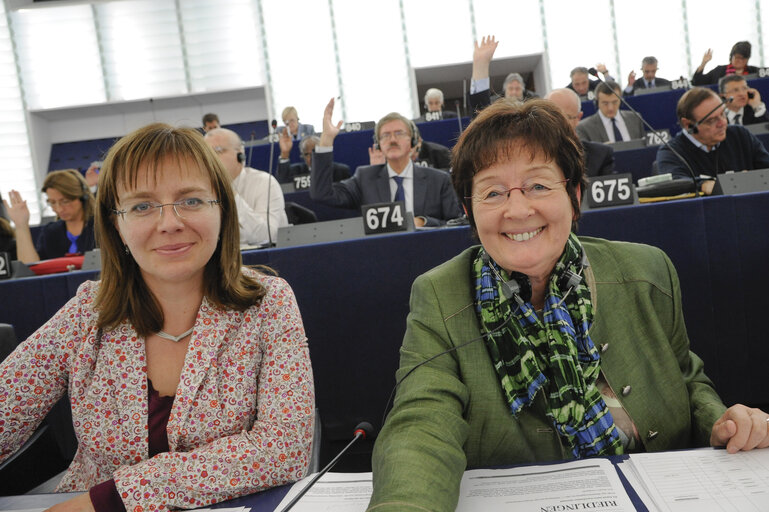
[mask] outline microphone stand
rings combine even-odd
[[[275,126],[277,125],[277,121],[273,120],[271,133],[270,134],[270,155],[268,167],[268,172],[269,176],[268,181],[267,203],[266,214],[268,237],[268,247],[273,247],[273,242],[271,234],[270,221],[271,199],[272,177],[272,171],[274,156],[275,143],[272,138],[272,137],[275,132]],[[288,130],[288,127],[284,128]]]
[[[659,131],[655,129],[644,119],[642,115],[638,112],[620,95],[615,91],[613,87],[609,87],[612,93],[619,98],[620,102],[640,118],[645,127],[655,134],[662,143],[667,148],[685,165],[691,176],[694,186],[695,199],[699,197],[699,188],[696,176],[690,165],[661,135]],[[606,84],[606,81],[600,77],[596,69],[592,67],[587,71],[602,83]]]
[[[356,427],[353,439],[339,452],[335,458],[310,480],[298,494],[283,508],[281,512],[286,512],[292,508],[310,489],[314,484],[334,466],[341,457],[360,437],[365,438],[373,432],[373,428],[371,424],[367,422],[361,422]]]

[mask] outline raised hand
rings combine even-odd
[[[473,61],[473,72],[472,79],[477,80],[489,77],[489,65],[492,59],[498,44],[493,35],[482,37],[480,44],[477,40],[474,44]]]
[[[701,64],[700,67],[703,68],[712,58],[712,53],[713,55],[712,49],[709,48],[705,53],[702,58]]]
[[[381,150],[374,146],[368,148],[369,157],[369,161],[370,165],[374,165],[385,164],[386,160]]]
[[[286,159],[290,157],[290,153],[293,145],[293,141],[288,129],[284,129],[280,134],[279,138],[280,156],[282,159]]]
[[[596,67],[596,70],[602,74],[604,76],[608,74],[608,70],[604,63],[597,63],[595,67]]]
[[[634,71],[631,71],[628,76],[628,87],[632,87],[636,79],[636,75]]]
[[[10,204],[7,200],[3,200],[10,219],[15,225],[17,228],[29,225],[30,213],[26,202],[22,197],[19,192],[15,190],[11,190],[9,193]]]
[[[342,124],[341,120],[335,125],[332,120],[333,112],[335,101],[333,96],[325,108],[323,119],[323,131],[320,140],[320,146],[327,147],[333,146],[333,142],[336,136],[339,134]]]

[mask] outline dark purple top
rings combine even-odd
[[[148,378],[148,449],[150,458],[160,453],[169,451],[168,439],[166,429],[174,399],[174,396],[160,396]],[[115,484],[114,478],[92,487],[89,491],[89,495],[96,512],[127,512]]]

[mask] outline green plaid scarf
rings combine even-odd
[[[580,271],[583,248],[576,236],[572,233],[549,281],[542,318],[538,317],[531,303],[527,301],[520,305],[514,300],[505,298],[501,291],[501,284],[490,267],[492,265],[506,282],[511,276],[490,259],[484,260],[485,250],[481,247],[473,263],[473,277],[476,290],[476,312],[485,336],[487,348],[514,416],[531,404],[537,392],[542,388],[548,405],[548,416],[559,434],[567,443],[575,458],[622,453],[622,446],[612,417],[596,385],[600,369],[600,357],[589,335],[593,314],[590,290],[584,279],[570,292],[560,289],[559,278],[567,269],[576,274]],[[523,288],[529,286],[528,277],[515,272],[513,277]]]

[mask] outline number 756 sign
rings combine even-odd
[[[632,175],[629,173],[604,176],[590,178],[587,193],[587,200],[590,208],[596,208],[634,203],[634,199]]]

